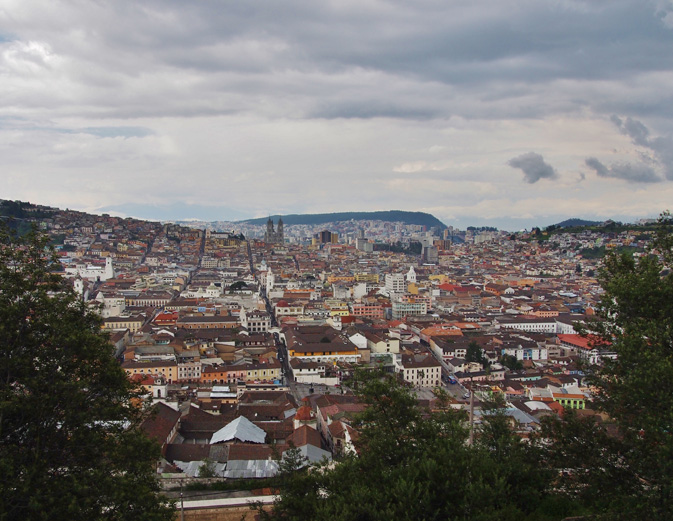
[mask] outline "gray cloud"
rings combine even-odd
[[[26,71],[25,62],[42,58],[40,49],[20,48],[22,42],[48,41],[52,59],[44,71],[48,78],[26,88],[13,85],[0,95],[16,107],[47,104],[53,110],[70,111],[92,104],[106,117],[159,116],[198,116],[209,109],[219,114],[273,107],[274,116],[337,117],[342,109],[345,117],[421,119],[452,116],[496,118],[505,117],[523,118],[576,110],[604,101],[583,86],[592,81],[614,95],[612,110],[624,109],[634,98],[624,84],[618,93],[613,84],[622,80],[673,69],[673,53],[669,52],[670,29],[662,21],[661,9],[652,3],[633,0],[614,2],[546,2],[502,0],[496,4],[488,0],[475,0],[469,5],[428,1],[333,5],[299,0],[287,0],[280,9],[270,3],[255,9],[234,3],[140,0],[129,7],[114,3],[92,3],[83,9],[55,0],[48,7],[22,11],[0,20],[0,34],[12,34],[15,39],[6,43],[9,70]],[[382,93],[399,80],[413,83],[413,93],[397,92],[384,108],[371,111],[356,108],[376,103]],[[357,88],[343,88],[342,75],[362,76],[361,71],[377,71],[387,76],[384,83],[370,76]],[[332,110],[314,110],[320,97],[340,97]],[[417,110],[418,98],[425,98],[432,109]],[[40,89],[45,85],[55,85],[47,97]],[[87,92],[85,96],[69,96],[71,90]],[[67,31],[57,21],[67,19]],[[650,105],[665,106],[658,100],[651,100]],[[69,80],[61,85],[64,73]]]
[[[598,183],[591,173],[580,191],[569,177],[544,193],[537,181],[559,177],[556,170],[535,153],[509,159],[523,150],[554,150],[553,162],[559,172],[575,172],[578,157],[600,157],[603,176],[644,182],[673,174],[673,145],[667,133],[673,129],[671,17],[658,0],[516,0],[453,2],[430,0],[389,0],[382,2],[320,2],[301,0],[278,2],[185,2],[181,0],[137,0],[133,2],[72,2],[68,0],[31,0],[0,11],[0,151],[4,196],[73,207],[87,200],[96,208],[127,204],[169,204],[167,215],[183,204],[212,204],[225,192],[243,213],[258,204],[259,214],[278,213],[280,204],[297,213],[313,205],[330,205],[333,211],[375,204],[379,209],[455,206],[450,214],[519,211],[573,211],[584,202],[606,215],[629,204],[633,215],[673,198],[673,184],[640,186],[637,195],[627,183]],[[624,137],[603,130],[609,114],[624,114],[612,121],[634,143],[640,163],[628,164],[635,152],[624,150]],[[398,164],[415,170],[411,184],[384,185]],[[512,187],[510,167],[522,169],[524,182]],[[247,178],[267,179],[252,191]],[[438,179],[446,180],[445,190],[434,190]],[[343,180],[338,193],[331,179]],[[441,147],[430,154],[428,145]]]
[[[590,157],[585,160],[586,165],[595,171],[598,176],[606,178],[613,178],[625,180],[629,182],[646,183],[652,183],[661,182],[662,180],[652,168],[642,163],[635,164],[629,163],[617,163],[607,167],[595,157]]]
[[[541,155],[533,152],[529,152],[520,156],[513,158],[508,161],[509,166],[522,170],[524,174],[524,180],[528,183],[535,183],[541,179],[557,179],[559,176],[552,166],[545,162]]]
[[[649,129],[641,122],[630,117],[623,119],[615,115],[611,115],[611,120],[619,129],[621,133],[630,137],[633,143],[638,146],[644,147],[649,154],[649,158],[646,154],[645,160],[653,164],[662,169],[667,180],[673,180],[673,138],[670,136],[662,136],[651,138]],[[641,165],[640,168],[643,172],[647,165]]]

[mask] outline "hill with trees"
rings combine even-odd
[[[423,225],[429,228],[434,227],[438,227],[445,230],[447,226],[434,216],[430,214],[422,212],[414,212],[393,210],[391,211],[359,212],[346,212],[315,214],[303,214],[275,215],[269,216],[275,221],[281,217],[285,225],[311,225],[335,222],[367,220],[376,220],[392,222],[402,222],[406,224]],[[245,220],[239,222],[255,225],[264,225],[267,221],[269,217]]]
[[[603,223],[599,221],[591,221],[578,218],[571,218],[556,224],[555,227],[558,228],[578,227],[585,226],[597,226]]]

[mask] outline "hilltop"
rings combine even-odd
[[[357,212],[346,212],[315,214],[304,214],[274,215],[270,216],[274,221],[281,217],[285,225],[311,225],[344,221],[375,220],[394,222],[402,222],[406,224],[421,225],[427,226],[428,228],[435,227],[446,230],[447,226],[434,216],[430,214],[422,212],[414,212],[393,210],[391,211]],[[238,222],[253,225],[264,225],[267,221],[268,217],[245,220]]]
[[[572,218],[563,221],[554,225],[558,228],[578,227],[597,226],[603,223],[600,221],[591,221],[583,219],[577,218]]]

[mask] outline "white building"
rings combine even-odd
[[[396,320],[408,316],[417,316],[426,315],[428,307],[427,302],[423,301],[418,302],[414,301],[405,302],[394,300],[392,302],[392,317]]]
[[[401,374],[405,381],[417,387],[433,388],[441,385],[441,374],[442,368],[439,362],[431,354],[426,355],[416,355],[412,356],[404,355],[395,358],[395,371]]]
[[[405,279],[404,275],[400,274],[386,274],[385,279],[385,288],[388,293],[403,294],[406,290],[406,286]]]
[[[74,277],[78,276],[83,279],[98,281],[103,281],[114,278],[114,271],[111,257],[105,257],[105,267],[93,265],[77,264],[73,267],[66,267],[65,270],[66,276]]]
[[[124,295],[118,294],[113,294],[105,295],[102,291],[97,293],[95,300],[101,304],[100,311],[100,315],[104,318],[115,317],[120,316],[126,307],[126,300]]]
[[[410,268],[406,275],[406,279],[407,283],[411,283],[415,284],[417,281],[416,274],[414,269],[411,265]]]
[[[548,354],[546,347],[524,347],[519,345],[514,347],[510,346],[502,349],[501,354],[506,355],[515,356],[519,360],[547,360]]]
[[[244,327],[251,333],[267,332],[271,326],[271,318],[268,312],[257,310],[249,311],[245,309],[242,309],[240,314],[241,324]]]

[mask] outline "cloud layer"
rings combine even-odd
[[[258,2],[151,0],[75,3],[64,0],[6,0],[0,10],[0,168],[4,180],[0,197],[92,210],[124,207],[149,218],[157,204],[188,217],[221,214],[222,218],[299,212],[383,209],[431,210],[449,224],[466,225],[488,217],[493,224],[527,219],[530,226],[560,217],[629,218],[659,212],[673,197],[673,75],[673,8],[669,2],[642,0],[583,1],[477,0],[468,3],[399,0]],[[629,205],[614,206],[613,202],[629,196]]]

